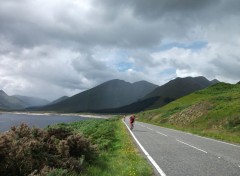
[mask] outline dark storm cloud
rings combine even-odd
[[[150,20],[155,19],[161,18],[164,16],[162,15],[171,14],[172,16],[172,13],[177,14],[192,12],[196,13],[207,8],[214,6],[214,4],[222,0],[211,0],[213,1],[205,0],[198,1],[192,0],[147,0],[149,1],[143,0],[124,0],[120,1],[110,0],[101,0],[97,2],[106,6],[107,6],[107,9],[114,9],[114,12],[116,9],[120,10],[123,8],[128,8],[133,9],[134,13],[144,18],[149,18]]]
[[[203,0],[199,1],[191,0],[147,0],[125,0],[121,1],[109,0],[101,0],[93,1],[91,5],[95,8],[91,9],[91,15],[82,13],[80,7],[72,5],[70,2],[65,1],[61,4],[50,6],[46,5],[45,8],[39,10],[32,1],[26,0],[22,2],[2,0],[0,8],[0,34],[20,47],[31,47],[46,44],[58,45],[62,47],[66,47],[80,49],[89,51],[89,47],[99,46],[136,48],[139,47],[151,47],[160,43],[164,37],[168,36],[173,38],[178,37],[187,37],[192,29],[204,23],[211,24],[212,21],[230,13],[232,14],[239,13],[240,1],[232,0]]]
[[[0,8],[0,34],[19,47],[25,47],[29,48],[45,44],[51,44],[65,47],[89,50],[85,47],[102,46],[107,46],[112,47],[116,46],[125,47],[143,47],[159,43],[161,39],[161,34],[157,29],[157,24],[152,23],[146,25],[145,22],[137,20],[130,14],[125,12],[117,14],[117,18],[108,20],[105,17],[104,13],[105,9],[94,9],[88,17],[77,18],[86,15],[79,12],[81,9],[73,6],[69,9],[63,5],[56,6],[49,12],[46,6],[46,12],[38,9],[34,10],[35,6],[31,2],[26,0],[20,3],[13,1],[2,1]],[[63,4],[70,5],[65,0]]]

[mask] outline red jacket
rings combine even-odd
[[[133,114],[130,118],[130,122],[133,123],[135,119],[135,116]]]

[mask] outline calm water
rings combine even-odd
[[[82,120],[87,120],[91,118],[82,117],[78,116],[74,116],[52,115],[39,115],[17,114],[3,113],[2,115],[0,112],[0,132],[3,132],[8,130],[13,126],[20,125],[21,123],[25,123],[29,125],[29,126],[33,126],[41,128],[48,127],[46,126],[59,123],[63,123],[74,122]]]

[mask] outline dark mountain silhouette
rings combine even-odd
[[[153,98],[143,99],[145,100],[140,100],[131,104],[117,108],[109,109],[103,109],[91,111],[94,113],[133,113],[141,111],[145,109],[146,109],[154,104],[159,98],[160,97],[151,97]]]
[[[202,77],[196,77],[176,78],[161,86],[160,86],[144,97],[140,100],[131,104],[121,107],[112,109],[108,109],[99,111],[99,112],[104,113],[105,110],[108,113],[126,113],[137,112],[148,109],[153,109],[158,108],[167,104],[179,98],[189,94],[198,90],[200,90],[212,85],[216,82],[218,82],[217,80],[211,81],[207,80],[206,78],[201,76]]]
[[[11,109],[22,109],[26,107],[26,104],[24,102],[13,96],[9,96],[2,90],[0,90],[0,109],[4,109],[8,110]]]
[[[137,101],[147,94],[159,86],[153,84],[146,81],[141,81],[133,83],[126,82],[122,80],[115,79],[115,80],[108,81],[93,88],[80,93],[58,103],[51,105],[46,106],[37,110],[51,111],[68,112],[91,112],[95,110],[117,108]]]
[[[35,97],[31,97],[19,95],[15,95],[12,97],[15,97],[23,102],[24,102],[25,106],[26,107],[41,106],[46,105],[50,103],[49,101],[44,99]]]
[[[173,80],[170,81],[164,85],[159,87],[149,94],[144,97],[144,99],[150,98],[153,97],[159,97],[154,104],[148,107],[148,109],[154,109],[165,105],[179,98],[199,90],[203,89],[212,85],[218,82],[217,80],[211,81],[202,76],[198,77],[193,77],[177,78]]]
[[[236,84],[240,84],[240,80],[239,82]]]
[[[168,97],[171,99],[176,99],[180,97],[184,96],[195,91],[205,88],[213,84],[212,82],[206,79],[207,78],[200,76],[202,77],[195,77],[177,78],[175,79],[170,81],[162,86],[160,86],[152,92],[144,97],[144,99],[147,98],[159,96],[157,97],[163,97],[167,98]]]
[[[63,96],[55,100],[48,104],[49,105],[56,104],[69,98],[68,96]]]

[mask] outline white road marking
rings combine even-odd
[[[236,147],[240,147],[240,145],[237,145],[221,141],[205,137],[197,135],[198,134],[193,134],[186,132],[177,130],[164,127],[160,126],[158,126],[154,125],[154,126],[165,129],[173,131],[180,133],[182,133],[188,135],[197,136],[195,137],[203,138],[209,140],[210,140],[221,143],[229,145]],[[148,125],[153,125],[151,124],[150,124]]]
[[[136,142],[139,146],[143,152],[147,157],[149,160],[153,165],[161,176],[166,176],[166,175],[163,171],[158,165],[155,161],[144,148],[141,144],[137,139],[135,136],[124,121],[123,122],[126,126],[130,133],[133,137]]]
[[[179,140],[176,140],[179,142],[191,147],[196,149],[205,153],[207,153],[207,152],[203,150],[191,145]]]
[[[154,130],[148,127],[146,128],[152,131]]]
[[[159,134],[167,137],[167,135],[162,133],[158,131],[155,132]]]

